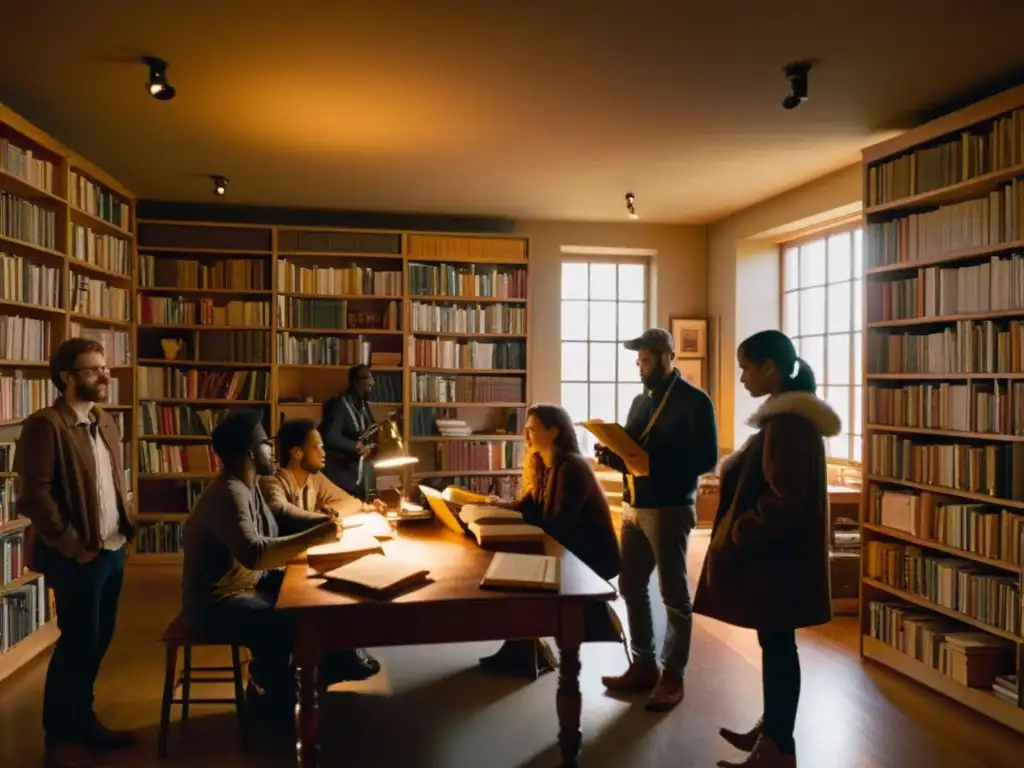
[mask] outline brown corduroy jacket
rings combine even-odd
[[[25,420],[17,444],[14,469],[18,476],[17,513],[31,521],[34,534],[46,545],[67,557],[74,557],[82,551],[95,551],[101,549],[99,500],[95,458],[88,427],[79,424],[76,411],[61,397],[52,405],[35,412]],[[131,541],[136,531],[135,515],[126,492],[121,453],[121,435],[112,416],[100,407],[93,407],[93,419],[97,422],[100,438],[109,451],[118,503],[120,531]]]

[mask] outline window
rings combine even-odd
[[[636,364],[636,353],[625,350],[621,342],[640,336],[647,324],[647,291],[648,267],[645,261],[588,261],[563,261],[561,279],[561,400],[574,422],[597,418],[624,423],[633,399],[643,390]],[[592,455],[595,441],[583,428],[577,428],[582,449],[587,456]]]
[[[818,381],[819,393],[835,410],[842,420],[844,433],[826,442],[829,458],[861,462],[862,353],[863,235],[861,228],[845,228],[783,245],[781,249],[782,275],[782,328],[793,340],[799,355],[813,368]]]

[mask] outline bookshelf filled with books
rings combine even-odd
[[[861,510],[863,565],[861,596],[861,653],[1024,733],[1024,689],[1018,683],[1024,661],[1021,596],[1024,573],[1024,141],[1024,88],[1017,88],[944,117],[864,151],[866,320],[863,426],[866,475]]]
[[[399,479],[408,496],[415,496],[415,483],[458,484],[510,497],[518,491],[522,455],[521,431],[528,394],[527,242],[522,238],[144,220],[139,233],[138,348],[140,507],[144,531],[138,560],[163,563],[180,557],[180,526],[202,486],[217,468],[209,453],[211,428],[227,409],[244,405],[264,409],[268,434],[289,417],[321,420],[325,403],[345,390],[352,365],[369,362],[375,379],[371,408],[377,420],[395,413],[409,452],[420,460]]]
[[[57,393],[49,378],[49,358],[63,340],[76,336],[90,336],[103,342],[111,369],[110,410],[122,428],[127,489],[134,493],[132,407],[134,394],[133,357],[132,279],[135,257],[134,196],[117,181],[4,106],[0,104],[0,596],[1,624],[12,631],[0,634],[0,681],[54,642],[57,632],[51,601],[42,576],[27,569],[25,546],[28,522],[15,514],[14,449],[22,420],[32,412],[52,403]]]

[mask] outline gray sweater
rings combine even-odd
[[[207,607],[221,598],[252,591],[265,571],[283,566],[313,545],[331,540],[336,536],[336,528],[327,515],[296,510],[272,514],[257,484],[252,490],[236,478],[222,474],[210,483],[200,497],[186,523],[184,533],[184,560],[182,578],[182,612],[187,617],[195,617]]]

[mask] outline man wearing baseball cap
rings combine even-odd
[[[624,473],[622,517],[622,562],[619,587],[626,603],[632,646],[632,663],[623,675],[601,679],[607,689],[619,692],[650,692],[646,709],[666,712],[681,701],[684,694],[683,674],[689,658],[692,630],[692,604],[687,579],[687,539],[696,522],[696,493],[699,476],[714,468],[718,460],[717,430],[713,405],[707,394],[684,380],[673,365],[674,338],[664,329],[653,328],[623,345],[628,350],[637,352],[637,366],[646,391],[633,400],[624,430],[649,454],[649,476],[632,476],[622,459],[601,445],[596,452],[599,462]],[[656,567],[668,621],[659,670],[656,654],[649,591],[650,576]]]

